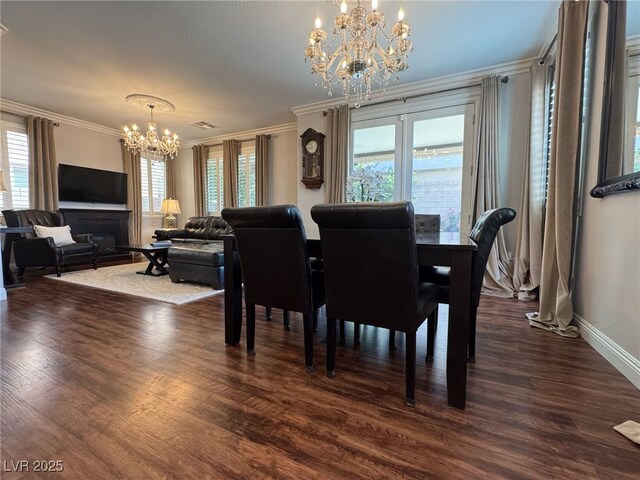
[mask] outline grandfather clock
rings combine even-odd
[[[325,135],[310,128],[301,135],[302,153],[302,177],[301,182],[309,189],[319,189],[324,182],[324,145]]]

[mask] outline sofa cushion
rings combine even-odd
[[[174,262],[220,267],[224,266],[223,241],[213,241],[205,244],[199,243],[182,243],[174,244],[168,251],[167,259],[170,265]]]
[[[80,254],[93,253],[94,249],[94,243],[74,243],[66,245],[59,247],[63,254],[64,255],[73,255]]]

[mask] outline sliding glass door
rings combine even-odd
[[[351,135],[351,155],[350,174],[347,186],[347,201],[376,201],[411,200],[417,213],[441,215],[441,231],[469,233],[471,220],[472,160],[474,104],[469,103],[458,106],[425,110],[413,113],[352,122]]]

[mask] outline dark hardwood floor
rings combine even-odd
[[[292,314],[291,331],[283,331],[279,310],[270,323],[264,319],[264,309],[258,309],[255,358],[247,357],[243,345],[226,348],[223,339],[223,295],[181,306],[70,285],[41,278],[30,278],[26,288],[9,291],[9,301],[0,303],[2,376],[1,453],[3,471],[20,461],[51,460],[65,463],[62,473],[2,473],[2,478],[137,479],[307,478],[354,479],[385,478],[638,479],[640,471],[640,449],[611,428],[628,419],[640,420],[640,392],[581,339],[566,339],[528,326],[523,317],[535,304],[484,297],[479,308],[477,362],[469,366],[467,409],[462,411],[447,406],[445,378],[446,308],[442,305],[435,360],[426,365],[424,327],[419,331],[416,409],[404,406],[404,340],[398,334],[398,351],[389,354],[386,331],[369,327],[363,330],[360,347],[353,349],[351,329],[346,344],[337,348],[337,378],[325,378],[325,330],[322,316],[315,342],[316,373],[304,373],[301,316]]]

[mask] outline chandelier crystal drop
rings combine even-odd
[[[135,106],[143,108],[149,108],[151,117],[146,134],[141,133],[137,125],[133,123],[132,127],[125,126],[122,133],[125,144],[130,151],[136,152],[142,155],[146,154],[155,161],[162,161],[166,158],[174,158],[178,152],[180,147],[180,142],[177,134],[173,134],[166,128],[163,135],[159,135],[156,124],[153,118],[154,109],[161,112],[167,112],[174,111],[175,107],[169,102],[163,99],[146,95],[134,94],[127,97],[127,102]]]
[[[399,72],[408,68],[408,55],[413,49],[413,44],[408,38],[412,32],[408,23],[404,21],[404,10],[400,8],[397,22],[393,25],[390,36],[385,31],[385,18],[383,13],[378,10],[378,0],[372,0],[371,5],[372,10],[369,14],[359,0],[354,8],[348,13],[347,1],[343,0],[341,4],[341,14],[334,19],[333,41],[339,40],[339,45],[334,49],[327,41],[327,32],[321,28],[323,24],[318,16],[315,21],[315,27],[310,34],[309,43],[305,51],[305,61],[310,60],[312,74],[319,76],[316,85],[327,89],[329,95],[333,95],[333,85],[342,83],[342,94],[350,101],[354,101],[357,109],[365,101],[371,101],[372,84],[376,82],[383,91],[390,79]]]

